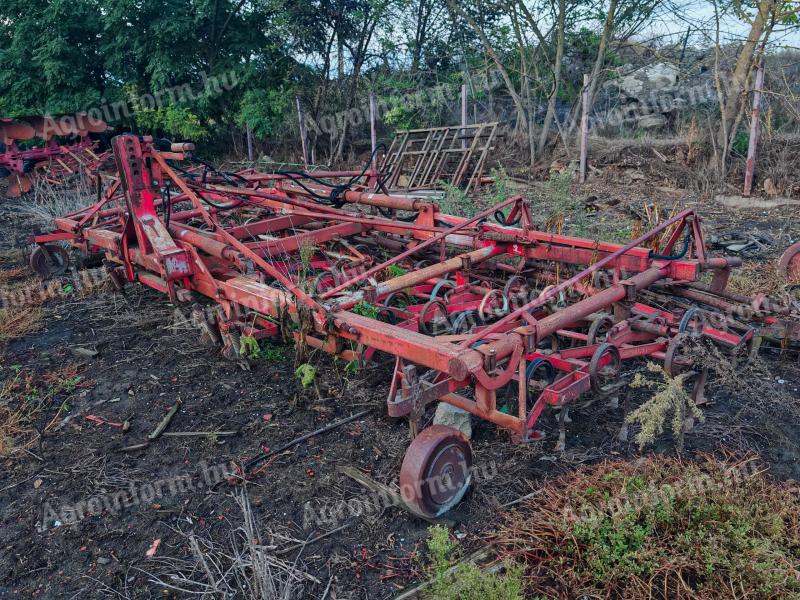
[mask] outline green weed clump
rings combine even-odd
[[[671,457],[653,457],[635,464],[621,461],[610,461],[582,469],[551,482],[521,508],[507,516],[492,542],[496,553],[523,565],[527,596],[629,598],[649,597],[655,589],[662,598],[800,598],[800,500],[795,490],[767,476],[754,459],[720,461],[707,456],[694,463]]]
[[[431,600],[523,600],[522,568],[507,561],[503,573],[481,569],[474,562],[458,562],[456,545],[450,538],[448,529],[438,525],[429,528],[430,537],[427,544],[431,560],[432,581],[424,596]]]

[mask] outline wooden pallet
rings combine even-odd
[[[490,122],[471,125],[409,130],[398,130],[381,166],[382,171],[389,174],[386,184],[389,190],[405,190],[436,189],[441,187],[442,182],[464,189],[468,193],[476,190],[484,174],[486,159],[495,141],[499,122]]]

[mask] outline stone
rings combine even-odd
[[[659,129],[665,126],[667,122],[666,118],[660,114],[650,114],[642,117],[637,121],[636,126],[640,129],[648,130]]]
[[[472,433],[471,414],[464,410],[441,401],[437,406],[434,418],[434,424],[439,425],[443,425],[454,428],[464,434],[467,439],[471,439]]]

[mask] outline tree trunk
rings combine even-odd
[[[558,21],[556,34],[557,38],[557,44],[555,57],[553,67],[553,86],[548,101],[548,105],[537,149],[537,153],[541,155],[546,147],[549,131],[555,116],[557,96],[560,86],[561,70],[563,58],[565,35],[566,0],[558,0]]]

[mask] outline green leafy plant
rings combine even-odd
[[[353,307],[352,312],[364,316],[374,319],[378,319],[377,318],[380,312],[380,308],[365,301],[360,301]]]
[[[429,537],[427,545],[431,560],[432,582],[424,597],[433,600],[523,600],[522,568],[510,562],[505,563],[503,573],[491,572],[481,569],[473,562],[458,562],[456,545],[451,541],[449,531],[444,527],[437,525],[429,528]]]
[[[245,358],[255,360],[262,360],[275,361],[284,358],[284,349],[267,344],[262,344],[254,337],[244,335],[240,337],[240,354]]]
[[[444,196],[441,201],[441,207],[443,211],[452,214],[463,216],[471,216],[475,210],[475,204],[463,190],[445,181],[440,181],[439,184],[444,192]]]
[[[316,375],[316,368],[312,365],[308,363],[303,363],[295,370],[295,375],[298,379],[303,387],[307,388],[314,384]]]
[[[401,276],[407,274],[406,270],[396,265],[389,265],[386,270],[391,277],[396,277]]]
[[[493,204],[498,204],[506,200],[512,196],[511,181],[502,165],[501,167],[491,169],[491,175],[494,181],[491,198]]]

